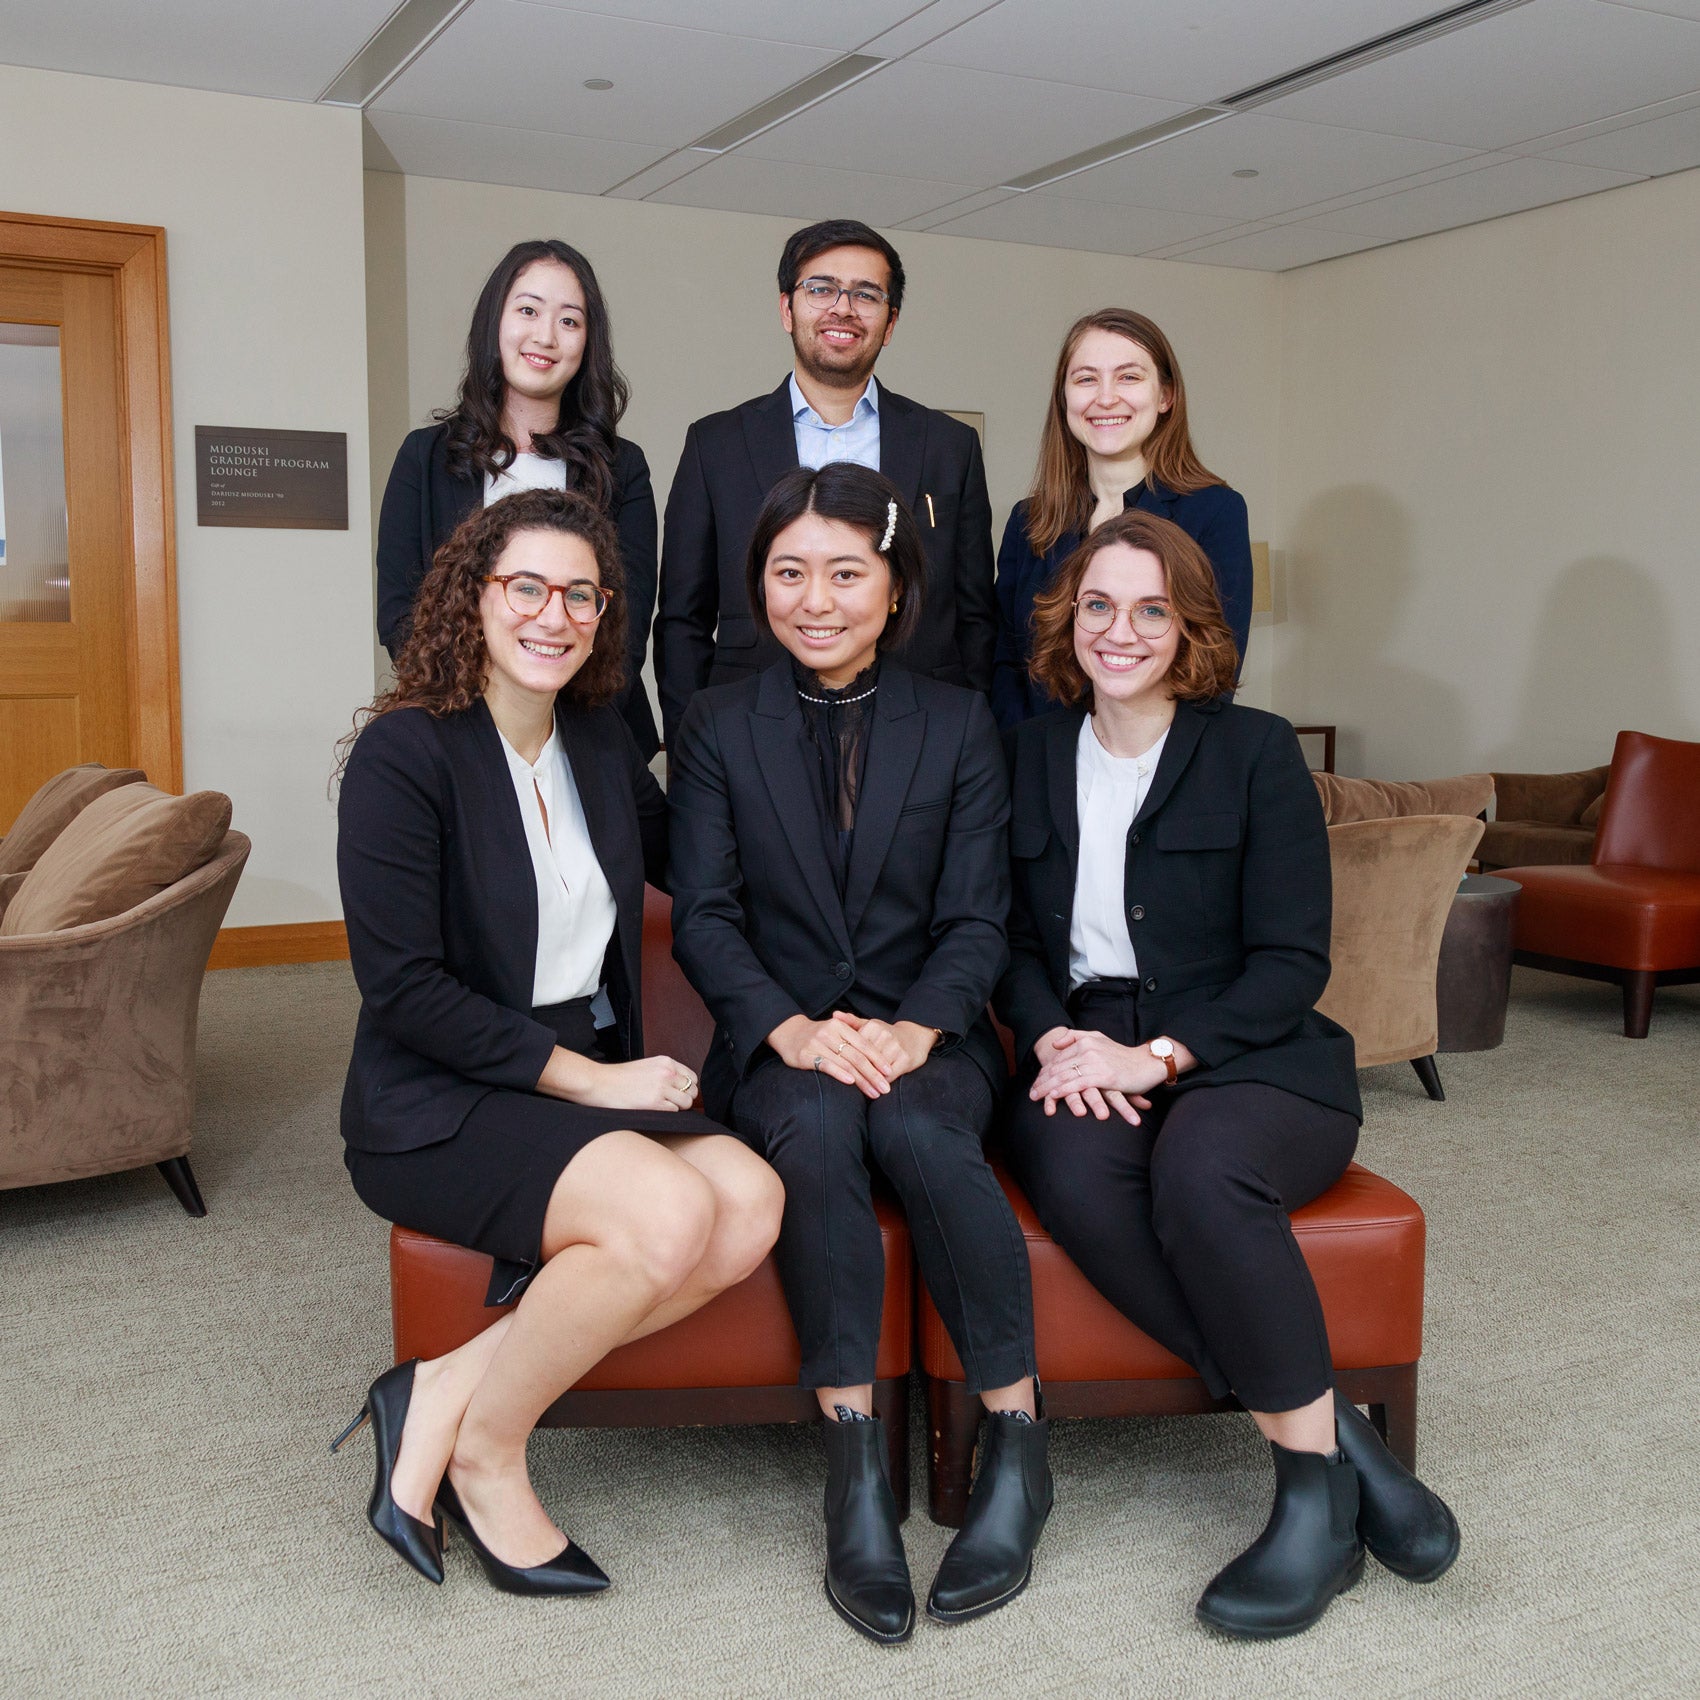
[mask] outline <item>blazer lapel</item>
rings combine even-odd
[[[764,497],[777,481],[799,465],[787,378],[777,390],[742,409],[742,425],[758,488]]]
[[[431,514],[431,531],[426,540],[426,565],[428,569],[437,546],[446,541],[466,516],[481,504],[483,492],[482,478],[475,477],[454,477],[450,475],[447,462],[447,428],[438,433],[433,443],[430,488]]]
[[[584,714],[557,700],[556,728],[573,776],[593,850],[613,889],[623,883],[636,857],[629,833],[621,831],[608,806],[608,787],[603,774],[604,751],[592,737]]]
[[[484,881],[484,897],[492,912],[492,935],[510,981],[510,1005],[528,1010],[534,985],[539,921],[536,882],[526,834],[502,739],[482,698],[468,712],[461,725],[466,735],[461,761],[457,763],[462,781],[481,806],[467,812],[472,818],[487,823],[489,830],[482,836],[481,857],[492,861]]]
[[[896,486],[919,524],[927,433],[925,410],[906,398],[882,387],[879,392],[880,452],[880,472]]]
[[[865,760],[863,790],[858,798],[844,903],[845,919],[852,936],[863,915],[886,859],[923,746],[927,716],[916,705],[912,677],[899,668],[883,667]]]
[[[1053,826],[1066,848],[1071,861],[1077,858],[1079,847],[1077,768],[1077,747],[1084,710],[1053,716],[1047,725],[1046,748],[1049,811]]]
[[[1135,826],[1147,821],[1164,803],[1191,759],[1201,737],[1204,724],[1204,713],[1192,704],[1180,701],[1176,706],[1176,712],[1147,795],[1134,821]]]

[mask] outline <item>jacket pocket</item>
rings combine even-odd
[[[1235,848],[1241,842],[1242,822],[1238,813],[1211,813],[1160,817],[1156,830],[1156,842],[1159,848],[1166,851],[1226,850]]]
[[[759,634],[757,624],[753,618],[742,616],[723,616],[718,620],[716,632],[716,645],[722,649],[751,649],[757,645]]]
[[[1041,856],[1050,838],[1050,828],[1045,823],[1026,820],[1012,821],[1010,841],[1012,857],[1024,860],[1034,859]]]

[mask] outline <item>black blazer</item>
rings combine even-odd
[[[671,748],[670,808],[674,954],[717,1020],[718,1032],[701,1076],[705,1110],[723,1120],[734,1087],[757,1059],[771,1055],[765,1036],[798,1012],[818,1020],[838,1006],[889,1021],[908,1019],[958,1037],[996,1089],[1006,1077],[1002,1051],[984,1008],[1007,959],[1003,926],[1008,902],[1007,783],[995,728],[983,696],[882,664],[843,901],[834,876],[818,763],[797,700],[787,658],[757,676],[696,695]]]
[[[782,655],[779,644],[752,619],[746,593],[746,553],[759,511],[771,486],[798,464],[788,380],[769,394],[699,420],[690,427],[668,499],[664,527],[659,611],[655,627],[655,665],[668,748],[691,696],[701,687],[749,677]],[[971,427],[882,387],[879,392],[880,468],[906,499],[917,521],[929,564],[921,628],[899,658],[908,670],[982,690],[989,688],[997,629],[989,500],[978,436]]]
[[[362,1001],[342,1104],[341,1129],[349,1146],[378,1153],[408,1150],[450,1138],[479,1099],[493,1088],[533,1091],[556,1042],[555,1033],[531,1018],[538,920],[533,867],[505,752],[483,701],[462,713],[436,718],[417,708],[378,717],[359,734],[343,777],[339,802],[338,869],[352,964]],[[666,860],[666,802],[614,709],[588,710],[557,702],[557,727],[579,791],[592,843],[615,898],[618,922],[604,965],[621,1057],[642,1056],[640,966],[645,876],[660,883]]]
[[[1021,501],[1010,513],[998,555],[996,588],[999,622],[991,701],[998,723],[1006,728],[1058,706],[1028,677],[1033,602],[1081,540],[1075,533],[1065,533],[1049,551],[1036,556],[1026,534],[1027,501]],[[1253,597],[1253,576],[1247,507],[1241,494],[1221,484],[1181,495],[1149,480],[1124,493],[1124,509],[1142,509],[1173,521],[1200,545],[1214,569],[1219,595],[1242,662],[1247,652]]]
[[[447,424],[438,424],[411,432],[397,452],[380,511],[377,547],[377,631],[392,660],[405,637],[417,593],[437,551],[467,515],[483,504],[483,476],[451,477],[447,462]],[[615,493],[609,512],[618,532],[624,573],[627,626],[628,684],[618,707],[646,760],[660,745],[642,673],[656,594],[656,510],[647,461],[639,446],[620,439],[613,470]]]
[[[1263,1082],[1361,1117],[1352,1036],[1313,1008],[1330,978],[1331,870],[1323,810],[1289,722],[1259,710],[1218,702],[1178,707],[1145,802],[1129,829],[1124,894],[1140,976],[1137,1025],[1140,1040],[1166,1034],[1193,1050],[1201,1066],[1181,1077],[1176,1090],[1233,1082]],[[1010,966],[996,992],[996,1008],[1015,1034],[1018,1058],[1030,1068],[1034,1042],[1053,1026],[1069,1026],[1069,939],[1078,853],[1076,746],[1084,711],[1074,707],[1024,722],[1007,737],[1012,773]]]

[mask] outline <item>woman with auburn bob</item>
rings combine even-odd
[[[1191,443],[1184,382],[1170,341],[1152,320],[1131,310],[1109,307],[1084,316],[1069,329],[1059,356],[1032,491],[1009,515],[997,561],[999,630],[992,689],[994,714],[1005,729],[1056,706],[1028,667],[1034,601],[1083,539],[1125,510],[1146,511],[1171,520],[1198,543],[1213,569],[1218,594],[1237,652],[1222,689],[1231,691],[1248,643],[1252,598],[1252,569],[1247,513],[1243,498],[1201,463]]]
[[[1035,607],[1033,676],[1064,707],[1013,730],[1011,962],[995,998],[1022,1060],[1007,1133],[1010,1162],[1045,1226],[1104,1295],[1151,1337],[1195,1367],[1214,1396],[1236,1395],[1272,1446],[1276,1497],[1266,1530],[1210,1583],[1196,1609],[1202,1622],[1235,1636],[1267,1638],[1305,1630],[1361,1573],[1365,1546],[1398,1574],[1429,1582],[1453,1563],[1460,1536],[1448,1508],[1393,1459],[1365,1417],[1336,1394],[1324,1315],[1287,1215],[1337,1181],[1354,1153],[1361,1114],[1351,1036],[1314,1009],[1329,977],[1331,874],[1324,816],[1290,724],[1272,714],[1223,702],[1236,656],[1204,551],[1171,521],[1136,510],[1108,520],[1067,561]]]
[[[612,519],[618,536],[624,594],[627,676],[615,703],[647,761],[660,745],[641,675],[657,588],[657,517],[647,460],[639,447],[616,434],[628,400],[628,386],[614,359],[609,314],[594,271],[586,257],[561,240],[531,240],[514,245],[490,273],[474,306],[460,391],[454,408],[437,411],[434,424],[410,433],[396,456],[381,508],[377,544],[377,634],[394,661],[406,639],[416,598],[437,550],[471,512],[527,488],[578,491]]]
[[[339,803],[339,876],[361,1006],[341,1113],[347,1164],[358,1196],[383,1218],[494,1256],[488,1305],[519,1304],[465,1345],[432,1361],[409,1360],[377,1378],[366,1397],[378,1465],[369,1514],[375,1530],[428,1579],[442,1581],[440,1514],[458,1523],[493,1584],[513,1593],[564,1595],[605,1589],[609,1579],[556,1525],[533,1492],[525,1465],[526,1439],[546,1408],[614,1346],[665,1327],[752,1272],[774,1242],[784,1197],[774,1173],[716,1124],[691,1111],[697,1080],[678,1060],[644,1056],[639,982],[644,878],[661,883],[666,851],[665,804],[628,731],[610,705],[625,681],[619,545],[611,524],[585,497],[534,489],[474,512],[436,556],[390,690],[373,705],[347,756]]]
[[[906,1640],[916,1616],[879,1420],[871,1414],[885,1266],[869,1171],[883,1170],[906,1209],[922,1274],[989,1416],[968,1514],[931,1587],[929,1615],[953,1623],[993,1610],[1024,1588],[1051,1495],[1046,1423],[1037,1418],[1027,1255],[1014,1215],[981,1150],[1006,1069],[985,1005],[1006,961],[1008,791],[995,725],[980,694],[909,673],[881,653],[913,633],[927,570],[921,539],[894,486],[879,474],[849,462],[792,471],[771,489],[754,529],[746,568],[750,607],[790,654],[757,676],[697,693],[670,754],[674,952],[719,1024],[703,1077],[704,1100],[779,1171],[788,1197],[776,1255],[802,1348],[801,1384],[814,1389],[827,1422],[827,1596],[842,1617],[877,1642]]]

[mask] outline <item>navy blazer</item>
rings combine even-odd
[[[889,1021],[910,1020],[957,1037],[997,1091],[1006,1075],[1001,1047],[985,1013],[991,991],[1006,963],[1008,789],[996,730],[981,694],[912,674],[886,659],[881,669],[843,898],[835,878],[817,757],[799,707],[788,657],[755,677],[696,695],[671,748],[670,787],[674,955],[716,1019],[718,1031],[701,1075],[705,1111],[723,1120],[735,1087],[755,1061],[772,1054],[765,1041],[776,1025],[800,1013],[819,1020],[837,1007]]]
[[[452,477],[447,464],[448,424],[441,423],[411,432],[396,455],[381,507],[377,546],[377,631],[392,661],[406,635],[417,593],[437,551],[467,515],[483,504],[483,475]],[[619,438],[613,471],[614,493],[609,512],[618,533],[625,584],[628,684],[617,706],[647,760],[660,746],[642,673],[657,589],[657,517],[649,470],[642,449]]]
[[[756,519],[772,485],[799,465],[788,378],[775,391],[692,423],[668,497],[664,530],[659,610],[655,626],[655,668],[668,747],[692,695],[700,688],[746,678],[773,663],[783,650],[752,616],[746,592],[746,555]],[[880,470],[902,493],[916,519],[928,562],[921,627],[897,658],[911,671],[981,690],[989,689],[997,630],[989,500],[978,436],[970,427],[881,386],[879,394]]]
[[[1200,1060],[1174,1090],[1237,1082],[1267,1083],[1362,1118],[1352,1037],[1314,1008],[1330,977],[1331,871],[1324,813],[1291,725],[1274,714],[1221,702],[1179,704],[1148,793],[1129,830],[1123,895],[1138,966],[1137,1027],[1139,1042],[1164,1034],[1186,1045]],[[1071,1026],[1069,944],[1079,848],[1076,751],[1084,710],[1071,707],[1022,723],[1005,737],[1012,768],[1010,964],[994,1000],[1030,1078],[1034,1042],[1053,1027]]]
[[[535,877],[521,813],[499,734],[483,700],[461,713],[438,718],[413,707],[379,716],[358,735],[343,776],[339,801],[338,870],[353,969],[362,1000],[340,1114],[343,1137],[352,1147],[380,1153],[414,1149],[453,1137],[474,1105],[493,1088],[533,1091],[557,1042],[554,1031],[531,1018],[538,925]],[[605,965],[619,1057],[642,1056],[640,969],[645,876],[660,884],[666,860],[666,802],[614,709],[588,710],[557,700],[556,725],[580,796],[592,844],[615,897],[617,922]]]
[[[997,563],[998,637],[991,696],[997,722],[1005,729],[1058,706],[1028,677],[1033,603],[1081,538],[1068,532],[1043,556],[1036,556],[1026,533],[1027,501],[1016,504],[1007,521]],[[1219,595],[1242,662],[1247,652],[1253,595],[1253,580],[1247,507],[1239,493],[1224,485],[1214,485],[1183,495],[1147,481],[1124,493],[1124,509],[1139,508],[1173,521],[1199,544],[1214,568]]]

